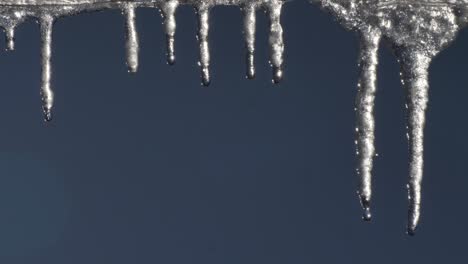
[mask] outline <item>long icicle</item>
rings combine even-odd
[[[256,7],[255,3],[248,3],[244,8],[244,30],[245,40],[247,52],[247,78],[251,79],[255,79],[255,43],[256,35],[255,37],[256,31]]]
[[[360,52],[358,65],[360,69],[356,102],[356,120],[357,118],[356,130],[357,138],[356,143],[358,160],[357,171],[359,178],[359,185],[358,194],[364,211],[363,218],[366,221],[371,221],[371,215],[370,206],[372,191],[372,177],[373,159],[375,155],[375,148],[374,143],[375,133],[374,107],[376,88],[379,43],[381,39],[381,32],[375,28],[370,26],[359,30],[360,42]]]
[[[270,59],[271,64],[273,68],[273,82],[278,83],[282,80],[283,76],[283,58],[284,48],[283,31],[281,21],[282,1],[278,0],[273,0],[268,2],[267,8],[268,10],[270,22],[270,30],[269,43],[271,52]]]
[[[54,100],[54,95],[53,91],[51,87],[52,67],[51,63],[52,49],[52,37],[53,29],[54,17],[48,14],[45,14],[40,17],[40,26],[42,46],[41,55],[42,68],[41,81],[41,94],[42,98],[43,106],[44,117],[46,121],[52,121],[52,111]]]
[[[198,33],[197,35],[199,43],[200,53],[200,61],[199,61],[201,69],[202,81],[203,86],[209,86],[210,82],[210,74],[209,70],[210,62],[210,55],[208,39],[209,35],[209,15],[210,7],[207,3],[203,2],[196,7],[198,18]]]
[[[129,72],[134,73],[138,71],[139,60],[138,56],[139,50],[139,44],[138,35],[136,27],[136,12],[135,14],[136,7],[134,3],[126,3],[123,10],[125,17],[126,21],[125,25],[126,29],[126,44],[127,66]]]
[[[167,48],[166,57],[167,55],[167,64],[171,65],[175,64],[176,60],[175,53],[175,44],[176,22],[175,14],[179,4],[179,0],[171,0],[166,2],[161,5],[161,9],[163,17],[165,33],[166,34]]]
[[[428,100],[428,92],[429,88],[428,77],[428,72],[431,60],[429,56],[423,52],[416,50],[403,50],[399,57],[402,70],[402,82],[407,93],[407,125],[410,157],[409,170],[408,196],[409,202],[407,231],[409,235],[414,235],[416,229],[420,218],[421,194],[421,188],[423,173],[423,147],[425,116]]]

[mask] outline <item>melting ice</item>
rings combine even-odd
[[[468,0],[309,0],[320,5],[327,11],[336,17],[343,26],[358,33],[360,44],[360,54],[358,60],[359,74],[356,103],[356,143],[358,160],[357,173],[359,177],[358,193],[364,212],[363,219],[369,221],[371,217],[372,176],[373,160],[375,155],[374,114],[378,59],[378,51],[381,40],[389,41],[401,66],[401,81],[407,93],[407,127],[410,152],[408,194],[409,206],[407,231],[409,235],[413,235],[420,219],[421,193],[421,185],[423,173],[423,144],[425,113],[428,101],[428,71],[432,58],[445,47],[454,40],[460,27],[464,26],[468,19]],[[236,5],[242,9],[243,14],[247,69],[246,74],[249,79],[255,78],[255,58],[256,11],[262,9],[266,11],[270,21],[269,33],[270,61],[273,71],[273,82],[279,83],[283,76],[283,59],[284,45],[281,18],[282,7],[287,0],[1,0],[0,5],[0,25],[5,31],[7,50],[14,50],[15,28],[28,17],[34,18],[39,22],[42,42],[41,57],[42,68],[41,83],[41,92],[44,116],[47,121],[51,120],[54,101],[54,95],[51,83],[52,77],[52,35],[54,22],[61,17],[87,12],[109,9],[120,9],[125,17],[126,41],[126,59],[129,72],[136,72],[138,68],[139,41],[136,26],[136,9],[142,7],[159,9],[163,18],[164,29],[167,39],[167,61],[171,66],[176,60],[174,46],[176,30],[176,21],[175,14],[179,5],[190,5],[194,7],[198,18],[199,61],[202,85],[210,85],[209,19],[211,7],[219,5]]]

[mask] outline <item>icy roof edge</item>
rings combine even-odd
[[[0,6],[40,6],[44,5],[63,6],[81,5],[104,4],[122,4],[126,3],[143,4],[141,5],[150,4],[156,4],[168,2],[168,0],[3,0],[0,4]],[[219,5],[235,5],[258,4],[264,4],[272,1],[267,0],[213,0],[209,1],[205,0],[178,0],[179,4],[189,4],[196,5],[200,4]],[[291,0],[278,0],[278,2],[286,2]]]

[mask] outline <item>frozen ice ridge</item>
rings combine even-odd
[[[421,185],[423,173],[423,133],[425,121],[425,112],[428,101],[428,71],[432,58],[445,47],[454,40],[459,29],[468,22],[468,0],[310,0],[334,15],[343,26],[358,33],[360,39],[359,76],[356,103],[356,112],[357,120],[356,131],[357,137],[356,141],[358,160],[357,172],[360,180],[358,193],[364,212],[363,219],[370,221],[371,187],[373,160],[375,155],[374,136],[375,121],[373,113],[376,89],[378,50],[381,40],[390,42],[401,65],[401,81],[407,92],[407,124],[410,152],[408,194],[409,201],[408,234],[413,235],[420,219],[421,193]],[[129,72],[136,72],[138,68],[139,41],[136,26],[136,8],[142,7],[159,9],[163,18],[165,33],[167,37],[167,63],[173,65],[176,58],[174,48],[176,25],[175,13],[179,5],[190,5],[195,8],[198,18],[199,61],[202,85],[210,85],[209,19],[211,7],[219,5],[237,5],[243,10],[247,68],[246,73],[249,80],[255,77],[255,58],[256,10],[263,9],[267,12],[270,22],[269,30],[270,62],[273,69],[273,82],[279,83],[283,76],[283,53],[285,48],[281,23],[281,10],[287,0],[0,0],[0,25],[5,32],[8,51],[14,49],[15,28],[27,18],[32,16],[39,22],[42,42],[41,57],[42,68],[41,83],[41,93],[45,120],[51,121],[54,102],[54,95],[51,83],[52,77],[52,32],[55,21],[61,17],[108,9],[120,9],[125,17],[126,41],[126,59]]]

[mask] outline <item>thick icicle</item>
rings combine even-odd
[[[52,49],[52,33],[53,29],[54,17],[48,14],[45,14],[40,17],[40,23],[42,47],[41,55],[42,65],[42,75],[41,94],[42,98],[43,106],[44,117],[46,121],[52,121],[52,111],[54,100],[54,96],[53,91],[51,87],[52,67],[51,63]]]
[[[128,72],[134,73],[138,71],[139,57],[138,59],[139,49],[139,44],[138,35],[136,27],[136,16],[135,11],[136,7],[134,3],[126,3],[123,10],[125,15],[126,21],[126,46],[127,62]]]
[[[283,68],[282,70],[283,62],[284,45],[283,36],[283,31],[281,23],[281,17],[282,5],[283,3],[279,0],[273,0],[268,2],[268,10],[270,21],[270,30],[269,43],[271,52],[270,59],[271,64],[273,68],[273,82],[278,83],[282,80],[283,76]]]
[[[167,41],[167,61],[169,65],[173,65],[176,61],[175,52],[175,44],[176,22],[175,13],[177,8],[179,4],[179,0],[170,0],[170,1],[163,3],[161,9],[164,21],[164,25]]]
[[[200,52],[200,59],[199,63],[201,68],[202,82],[203,86],[209,86],[210,82],[210,74],[209,70],[210,62],[210,55],[208,39],[209,35],[209,12],[211,7],[207,3],[203,2],[197,6],[196,10],[198,15],[198,37]]]
[[[255,51],[256,17],[256,6],[253,2],[244,6],[244,31],[247,53],[247,76],[250,80],[255,78]]]
[[[428,70],[430,65],[431,59],[428,55],[423,52],[412,50],[406,50],[400,53],[399,58],[402,70],[402,81],[407,93],[407,112],[408,125],[407,123],[410,156],[408,192],[409,205],[408,214],[408,223],[407,230],[408,234],[413,235],[417,227],[420,216],[421,192],[421,186],[423,174],[423,147],[425,116],[428,100],[428,92],[429,88],[428,77]]]
[[[356,101],[356,113],[357,123],[356,130],[357,138],[356,143],[358,159],[357,171],[359,178],[359,187],[358,194],[360,198],[361,204],[364,210],[363,219],[367,221],[371,220],[370,206],[372,190],[372,175],[373,159],[375,155],[374,136],[375,125],[374,114],[374,105],[376,89],[376,85],[378,58],[378,50],[381,37],[381,31],[375,28],[370,26],[364,28],[359,31],[360,37],[360,46],[359,65],[360,71],[358,85],[358,89]]]

